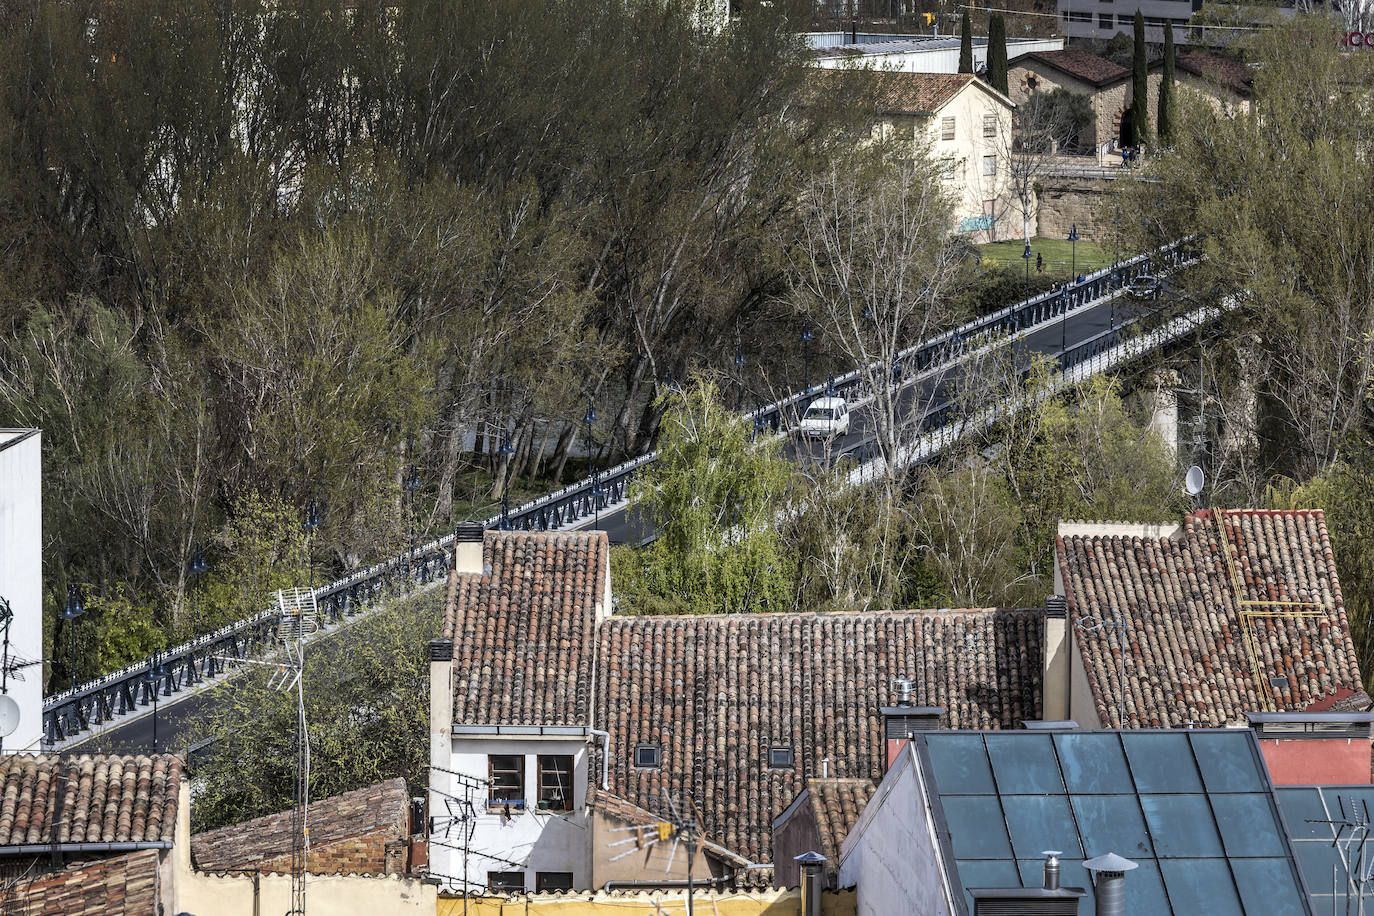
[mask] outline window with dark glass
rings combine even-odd
[[[488,890],[492,893],[523,893],[525,889],[525,873],[521,871],[488,871],[487,876]]]
[[[489,755],[489,776],[490,784],[489,804],[495,806],[507,806],[517,802],[523,803],[525,797],[524,788],[524,757],[520,755]]]
[[[638,768],[658,768],[660,764],[660,748],[656,745],[641,744],[634,747],[634,766]]]
[[[780,769],[785,768],[792,768],[794,764],[794,758],[793,751],[790,747],[774,746],[769,749],[769,764],[770,768]]]
[[[572,890],[572,873],[562,872],[536,872],[536,891],[543,892],[559,892]]]
[[[539,755],[538,760],[539,788],[538,805],[539,809],[553,811],[570,811],[573,807],[573,757],[569,755]]]

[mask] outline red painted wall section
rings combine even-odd
[[[1259,739],[1259,744],[1274,785],[1342,785],[1371,784],[1371,744],[1367,739],[1335,739],[1294,738],[1290,739]]]
[[[886,764],[884,772],[889,770],[902,751],[905,745],[908,743],[908,739],[903,738],[901,739],[886,739]]]

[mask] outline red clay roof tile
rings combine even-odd
[[[173,839],[182,774],[182,759],[171,755],[147,756],[82,755],[74,756],[16,754],[0,756],[0,845],[94,842],[169,842]]]
[[[1073,535],[1058,538],[1058,559],[1072,621],[1086,617],[1111,618],[1121,609],[1127,619],[1126,727],[1178,727],[1188,719],[1201,726],[1220,726],[1239,721],[1246,712],[1270,709],[1302,711],[1337,701],[1367,709],[1370,700],[1364,691],[1321,511],[1212,511],[1189,514],[1181,531],[1173,538]],[[1087,631],[1073,628],[1101,722],[1116,728],[1120,689],[1118,635],[1112,630]]]

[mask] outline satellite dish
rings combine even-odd
[[[1196,496],[1201,493],[1204,485],[1204,474],[1201,468],[1195,465],[1190,467],[1186,473],[1184,491],[1191,496]]]
[[[18,727],[20,718],[20,706],[9,694],[0,694],[0,738],[6,737],[13,733]]]

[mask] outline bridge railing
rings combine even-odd
[[[1011,335],[1073,311],[1129,284],[1138,274],[1174,268],[1192,255],[1192,240],[1181,240],[1148,255],[1142,255],[1085,276],[1085,282],[1038,294],[901,351],[891,367],[863,366],[748,413],[758,429],[780,430],[818,393],[829,391],[853,401],[871,395],[870,380],[878,376],[900,386],[937,366],[952,362],[1000,337]],[[50,747],[151,705],[154,697],[171,697],[204,684],[226,673],[224,658],[240,658],[268,651],[275,611],[268,609],[143,661],[44,699],[44,742]],[[484,527],[529,531],[557,530],[582,521],[627,499],[631,483],[641,469],[658,458],[653,452],[628,460],[483,521]],[[450,533],[314,590],[327,621],[339,625],[380,600],[396,586],[420,587],[440,580],[447,572]],[[922,418],[922,431],[947,423],[952,409],[947,406]]]

